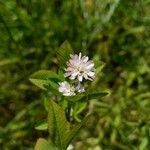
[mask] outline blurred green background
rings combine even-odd
[[[37,121],[46,118],[46,111],[44,111],[43,101],[44,93],[39,89],[30,83],[28,79],[32,73],[41,69],[55,70],[58,66],[56,55],[56,51],[61,44],[66,40],[70,42],[76,53],[80,51],[95,59],[103,61],[105,64],[103,71],[99,74],[99,78],[93,84],[92,88],[102,90],[109,89],[111,94],[100,101],[93,100],[89,104],[89,109],[93,111],[93,114],[85,128],[84,127],[74,142],[75,150],[148,150],[150,146],[150,120],[150,50],[148,46],[150,45],[150,0],[0,0],[0,150],[28,150],[32,149],[38,137],[47,137],[47,132],[36,131],[34,128]]]

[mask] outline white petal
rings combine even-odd
[[[64,77],[66,77],[70,76],[70,72],[66,72],[64,75]]]
[[[61,88],[59,88],[59,92],[63,92],[63,89]]]
[[[94,67],[94,63],[91,63],[85,68],[90,69],[93,67]]]
[[[73,74],[71,75],[76,77],[79,73],[79,71],[75,71],[72,73]]]
[[[74,80],[75,78],[76,77],[71,75],[69,78],[69,79]]]
[[[83,78],[80,74],[78,77],[78,79],[81,83],[83,79]]]
[[[85,72],[83,75],[86,80],[88,79],[88,76]]]
[[[73,148],[73,145],[70,144],[67,149],[68,150],[73,150],[74,146]]]
[[[70,93],[63,93],[64,96],[70,96]]]
[[[80,93],[85,92],[85,90],[83,86],[83,84],[82,86],[80,82],[79,82],[76,88],[76,90]]]
[[[94,79],[92,78],[88,78],[88,80],[92,81]]]
[[[80,60],[82,55],[80,51],[79,56],[79,60]]]
[[[74,55],[70,54],[71,59]]]
[[[93,76],[95,75],[95,72],[90,72],[92,71],[88,72],[88,76],[92,77]]]
[[[82,60],[85,64],[87,62],[89,58],[87,56],[83,56],[85,57],[82,57]]]

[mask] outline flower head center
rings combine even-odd
[[[81,75],[82,73],[83,75],[84,71],[83,67],[79,66],[78,65],[77,70]]]

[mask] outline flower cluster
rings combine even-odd
[[[67,68],[65,68],[65,77],[67,77],[71,80],[73,80],[75,81],[74,85],[72,85],[66,81],[59,83],[59,92],[63,93],[64,96],[72,96],[76,95],[76,92],[81,93],[85,91],[84,86],[82,84],[83,81],[86,80],[93,80],[95,76],[95,70],[93,61],[89,60],[88,56],[82,56],[82,55],[80,52],[79,55],[75,54],[76,55],[70,55],[70,57],[71,57],[67,63]]]

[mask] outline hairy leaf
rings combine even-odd
[[[35,128],[37,130],[47,130],[48,126],[48,123],[44,121],[39,123],[38,123]]]
[[[50,101],[49,107],[48,120],[48,127],[51,138],[55,144],[57,146],[61,149],[59,150],[65,150],[68,146],[70,143],[74,138],[79,131],[82,126],[85,122],[86,119],[84,120],[79,124],[73,125],[69,123],[66,119],[64,111],[58,104],[53,101]]]
[[[109,93],[105,92],[99,92],[95,93],[92,93],[85,96],[80,99],[80,101],[84,101],[85,99],[88,100],[101,98],[107,95]]]
[[[67,61],[69,60],[70,54],[73,54],[73,50],[69,42],[67,41],[65,41],[60,47],[57,52],[57,56],[60,64],[60,66],[64,67],[65,66]]]
[[[39,138],[35,146],[34,150],[59,150],[57,148],[52,145],[53,144],[48,143],[48,141],[42,138]]]
[[[38,71],[34,73],[31,75],[29,80],[34,84],[40,88],[45,90],[46,88],[47,90],[46,86],[51,86],[53,88],[57,88],[57,84],[54,82],[58,82],[62,80],[60,76],[55,73],[55,72],[47,70],[42,70]]]
[[[98,99],[103,97],[107,95],[109,93],[107,92],[95,92],[97,93],[86,94],[88,95],[82,94],[78,94],[77,96],[73,96],[67,97],[65,99],[72,102],[82,101],[86,101],[94,99]]]

